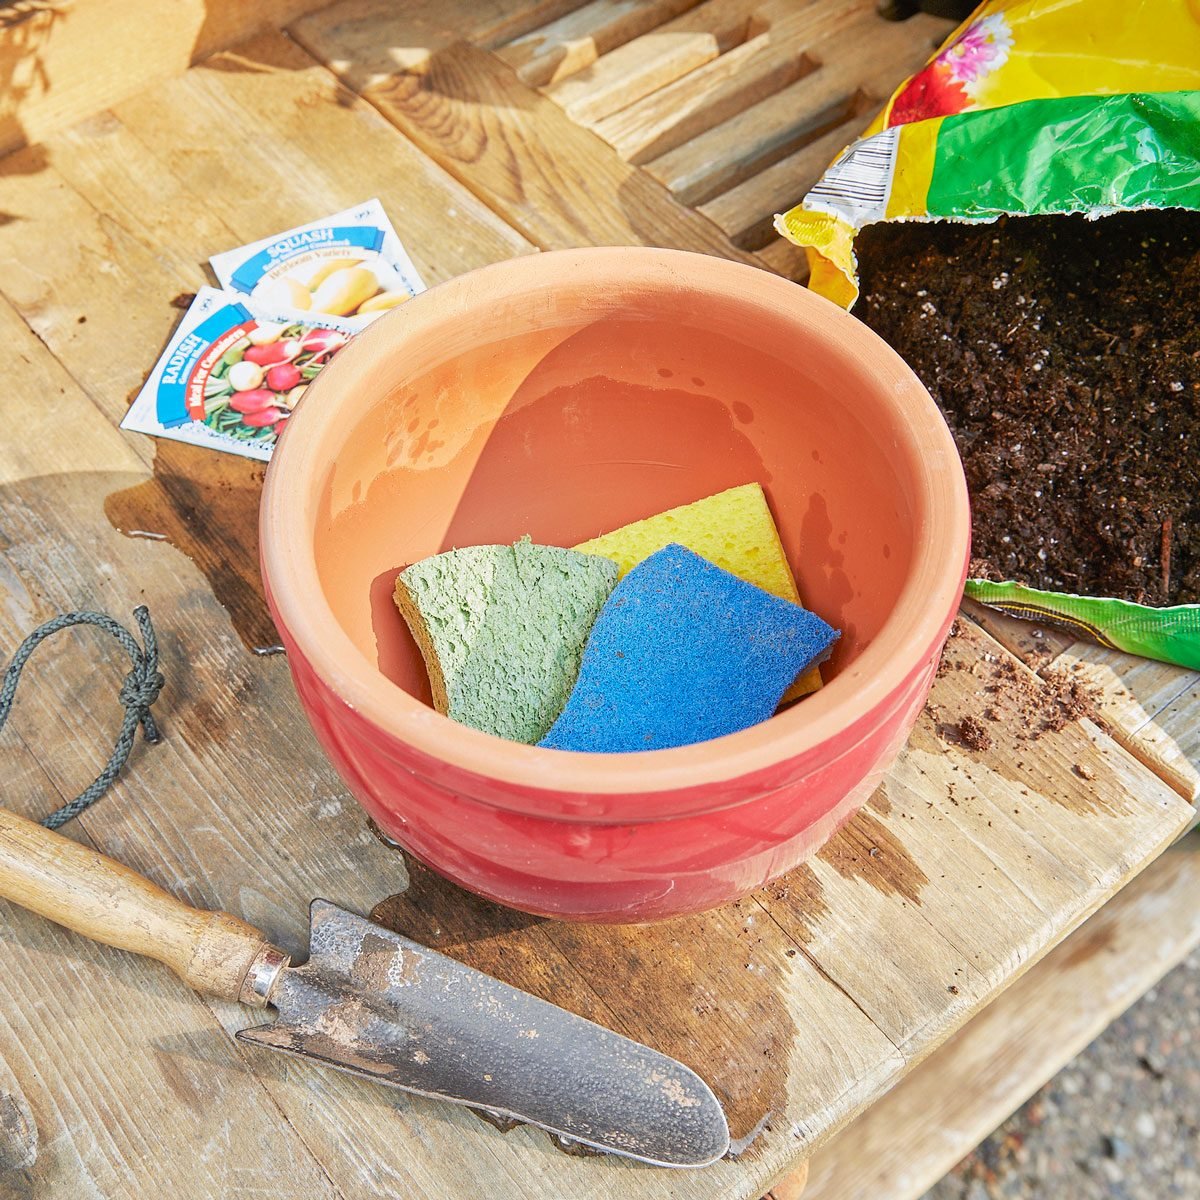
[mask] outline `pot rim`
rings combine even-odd
[[[320,373],[293,414],[268,468],[260,512],[261,565],[268,594],[277,619],[320,680],[379,730],[453,767],[506,784],[537,790],[591,795],[673,791],[729,782],[810,752],[884,704],[942,638],[961,596],[969,552],[969,508],[964,474],[950,431],[928,392],[903,360],[865,325],[835,305],[780,276],[732,261],[689,252],[641,247],[605,247],[545,252],[499,262],[440,284],[372,323]],[[312,548],[318,502],[332,458],[328,450],[339,414],[334,394],[355,399],[378,356],[420,340],[448,322],[483,321],[493,304],[522,295],[544,295],[564,279],[610,296],[614,287],[671,292],[719,292],[747,308],[786,313],[853,361],[869,361],[878,386],[897,413],[897,449],[916,476],[918,532],[912,561],[894,609],[868,647],[821,690],[764,723],[705,743],[626,755],[540,749],[477,731],[434,711],[385,677],[343,631],[325,597]]]

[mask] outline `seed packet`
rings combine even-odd
[[[224,291],[202,287],[121,424],[122,428],[267,461],[286,422],[310,381],[354,334],[353,325],[338,318],[265,306]]]
[[[426,289],[378,200],[370,202],[213,257],[209,261],[223,287],[274,308],[326,314],[349,320],[356,329]]]

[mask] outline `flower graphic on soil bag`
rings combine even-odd
[[[1006,62],[1014,40],[1011,30],[1002,13],[994,13],[970,24],[961,35],[943,49],[924,69],[914,76],[896,97],[888,117],[888,126],[895,126],[963,111],[974,106],[980,82]]]

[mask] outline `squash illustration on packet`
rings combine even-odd
[[[210,261],[223,287],[273,308],[345,318],[357,329],[424,290],[424,285],[377,200],[364,204],[213,257]]]

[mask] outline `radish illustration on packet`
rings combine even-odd
[[[424,290],[424,285],[377,199],[354,208],[216,256],[209,260],[223,289],[201,288],[121,424],[124,429],[203,446],[266,461],[308,384],[352,337],[369,323]]]

